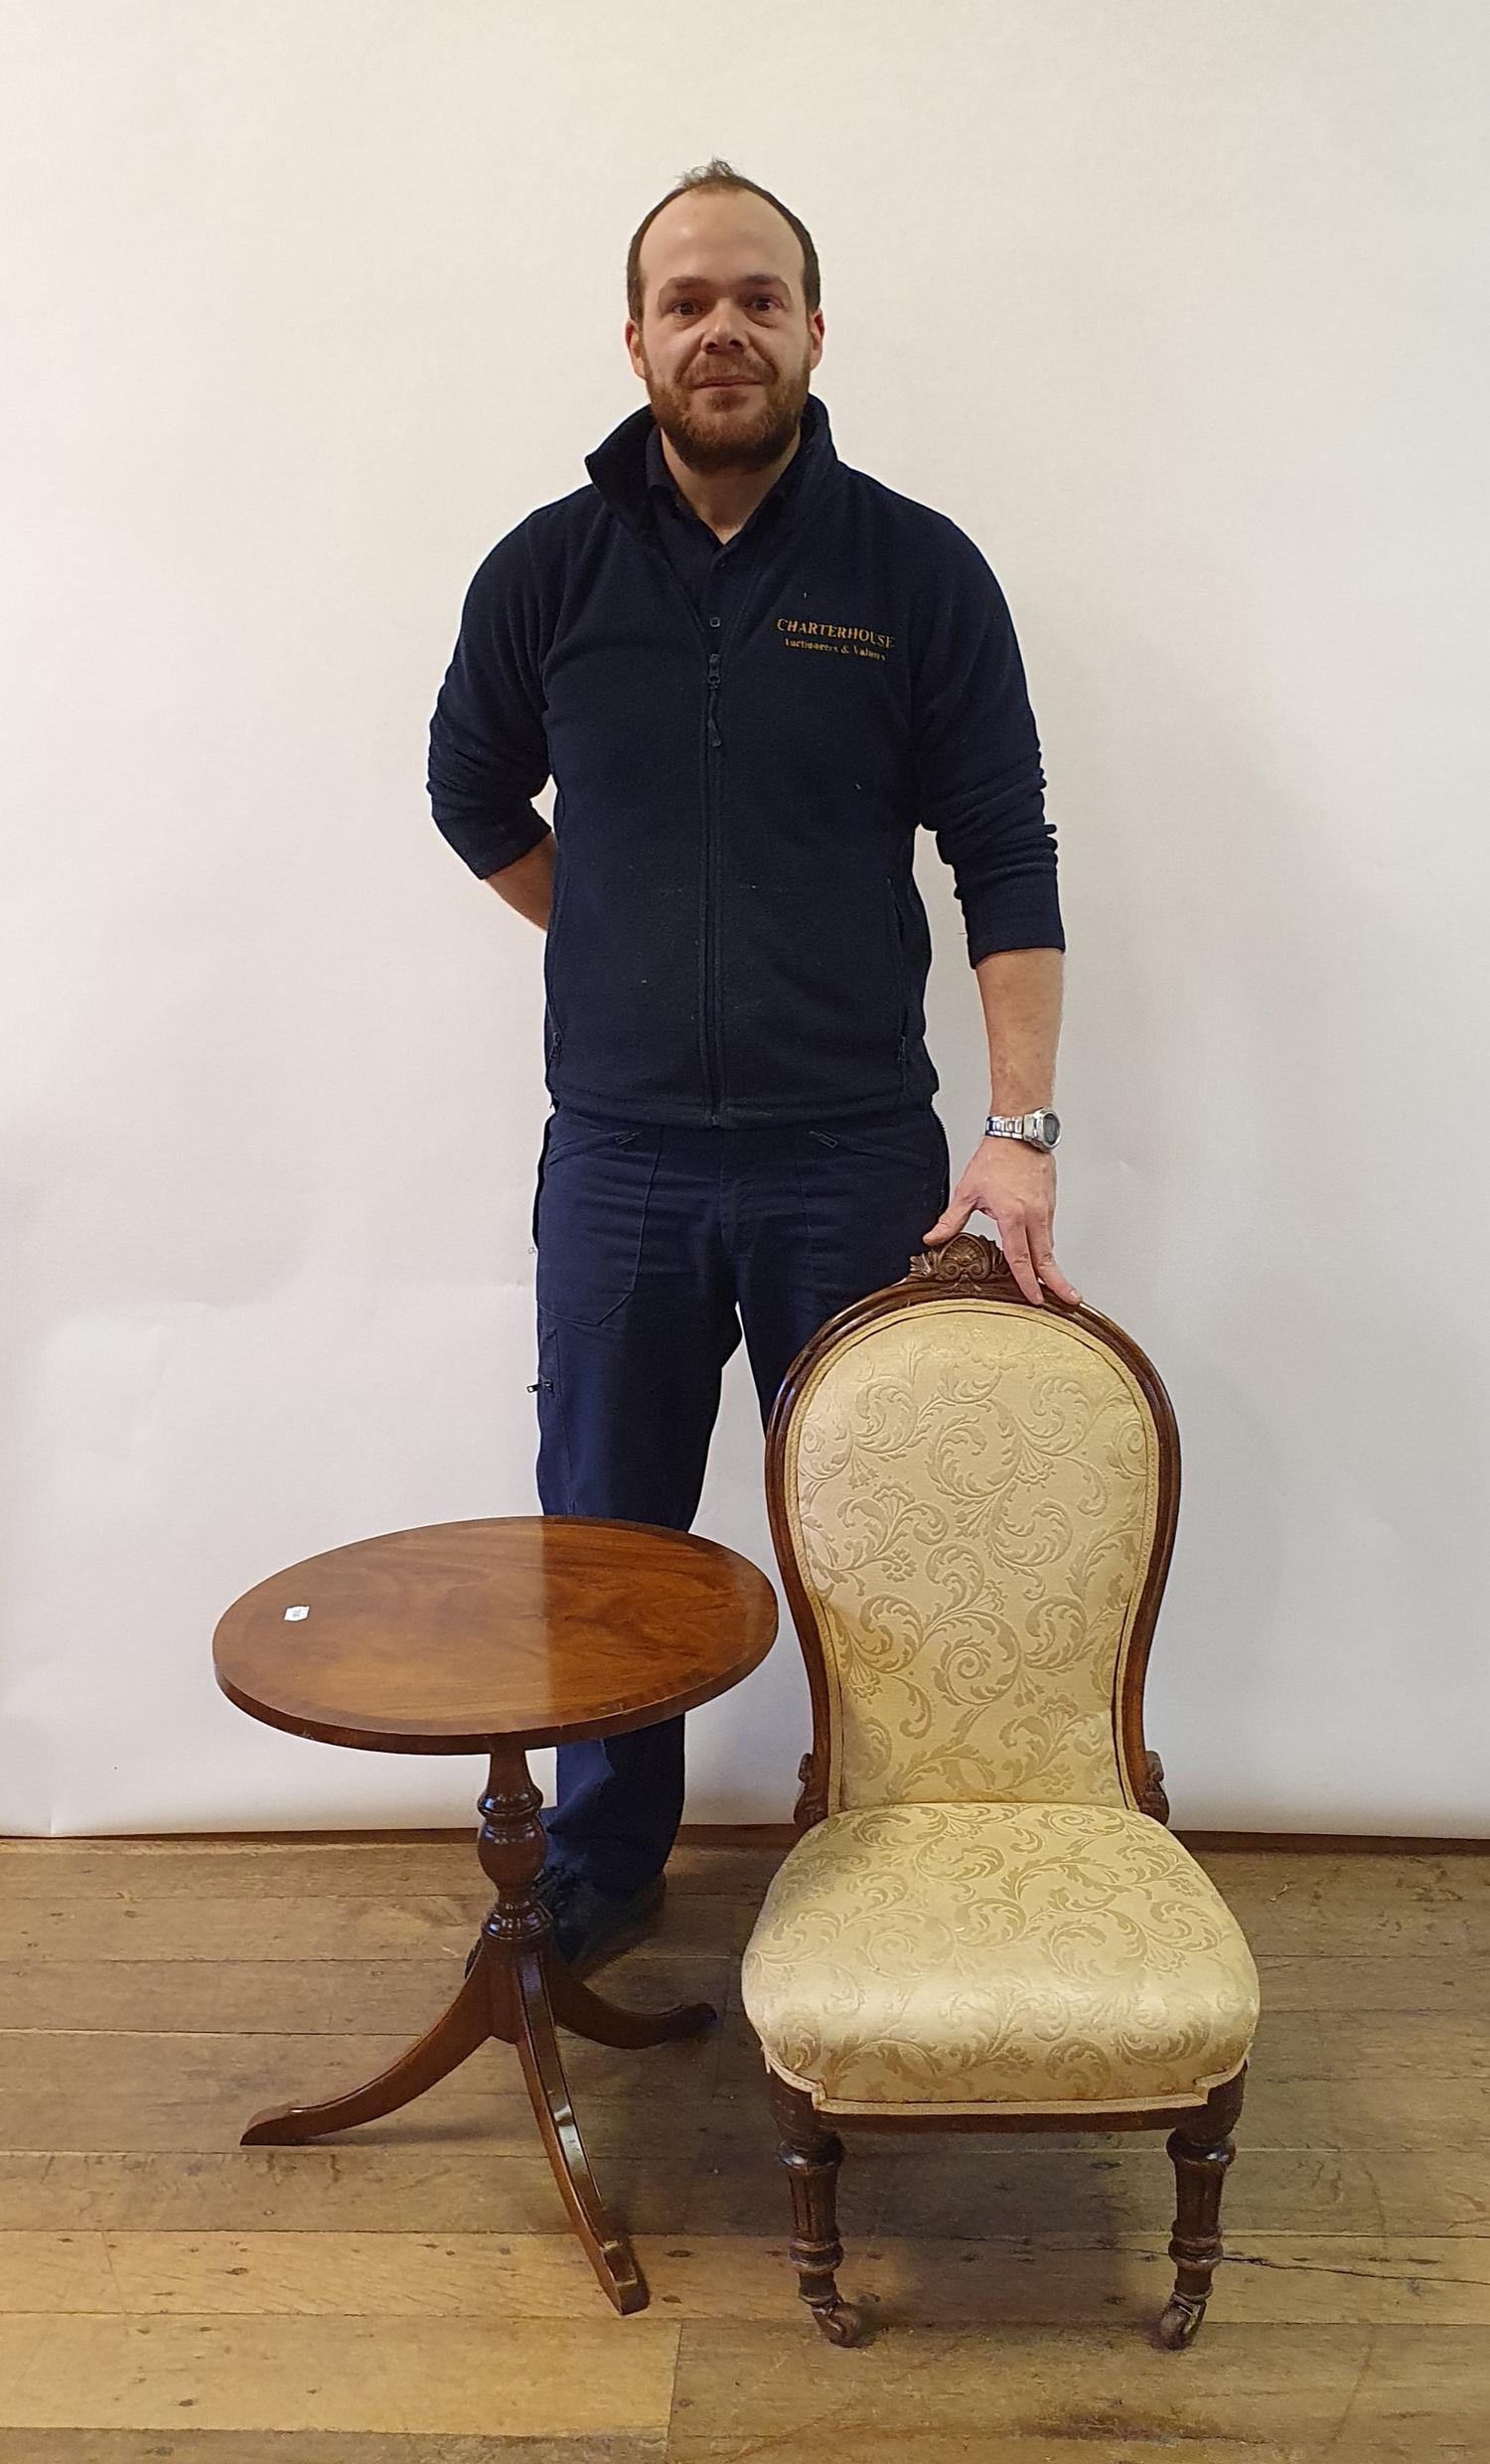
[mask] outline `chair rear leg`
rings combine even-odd
[[[799,2273],[799,2290],[830,2343],[848,2347],[861,2341],[865,2327],[860,2312],[840,2298],[834,2275],[844,2253],[836,2230],[836,2181],[843,2154],[842,2142],[823,2122],[808,2094],[772,2074],[770,2078],[771,2103],[780,2133],[779,2156],[790,2180],[795,2227],[790,2255]]]
[[[1177,2264],[1175,2289],[1158,2325],[1158,2341],[1168,2349],[1177,2350],[1192,2344],[1204,2318],[1216,2267],[1224,2252],[1218,2222],[1225,2175],[1236,2153],[1232,2130],[1242,2108],[1246,2071],[1213,2092],[1205,2107],[1179,2124],[1166,2142],[1177,2178],[1177,2212],[1168,2253]]]

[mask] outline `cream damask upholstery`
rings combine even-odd
[[[743,2000],[772,2070],[836,2114],[1070,2111],[1073,2117],[1131,2107],[1189,2107],[1243,2068],[1258,2019],[1258,1980],[1244,1937],[1207,1876],[1156,1819],[1118,1807],[1071,1804],[907,1804],[833,1813],[807,1833],[776,1874],[743,1962]]]
[[[1117,1755],[1114,1712],[1137,1597],[1136,1577],[1153,1543],[1158,1474],[1156,1430],[1132,1373],[1081,1325],[1028,1307],[960,1297],[914,1305],[879,1318],[824,1357],[799,1399],[787,1438],[784,1490],[794,1549],[813,1597],[827,1665],[831,1727],[829,1809],[896,1802],[1070,1801],[1117,1807],[1135,1803]]]
[[[1028,1303],[991,1245],[964,1234],[822,1327],[783,1382],[767,1438],[772,1532],[812,1681],[814,1724],[794,1846],[774,1877],[742,1961],[743,2004],[760,2040],[792,2197],[799,2289],[831,2342],[856,2342],[864,2322],[836,2289],[838,2122],[877,2120],[895,2129],[1169,2127],[1176,2176],[1175,2290],[1157,2327],[1160,2343],[1179,2348],[1196,2335],[1220,2257],[1219,2204],[1259,2010],[1258,1977],[1244,1936],[1206,1874],[1157,1817],[1167,1811],[1141,1728],[1142,1678],[1175,1530],[1179,1459],[1173,1415],[1154,1367],[1122,1331],[1090,1309]]]

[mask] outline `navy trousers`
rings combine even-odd
[[[539,1498],[543,1512],[638,1520],[687,1531],[697,1510],[725,1364],[743,1337],[765,1425],[786,1370],[820,1324],[858,1298],[900,1278],[949,1199],[949,1150],[941,1122],[928,1104],[879,1123],[718,1129],[634,1126],[563,1107],[552,1114],[544,1134],[533,1219],[537,1258]],[[576,1867],[598,1888],[629,1895],[663,1869],[682,1814],[684,1718],[680,1716],[627,1735],[558,1749],[556,1805],[545,1812],[549,1864]]]

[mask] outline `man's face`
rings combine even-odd
[[[683,465],[701,474],[766,468],[789,451],[814,371],[821,357],[823,322],[820,312],[808,319],[802,285],[802,246],[776,209],[749,192],[715,192],[679,197],[655,218],[642,242],[643,322],[626,324],[626,338],[634,369],[645,381],[658,424]]]

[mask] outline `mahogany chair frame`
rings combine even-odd
[[[1224,2178],[1235,2152],[1233,2129],[1242,2109],[1247,2071],[1243,2070],[1191,2109],[1138,2109],[1086,2118],[1063,2109],[1008,2115],[834,2115],[819,2110],[808,2093],[772,2073],[768,2086],[793,2202],[794,2232],[790,2251],[802,2295],[827,2340],[841,2347],[861,2342],[867,2322],[839,2293],[835,2277],[844,2255],[836,2225],[836,2185],[844,2150],[839,2132],[977,2131],[1012,2133],[1166,2129],[1178,2190],[1169,2255],[1176,2265],[1176,2284],[1156,2329],[1159,2344],[1175,2351],[1192,2343],[1203,2320],[1223,2246],[1218,2224]],[[994,1242],[966,1232],[912,1260],[907,1277],[858,1301],[825,1322],[794,1362],[776,1399],[766,1434],[766,1488],[772,1538],[810,1680],[814,1741],[800,1768],[794,1825],[801,1836],[826,1818],[830,1747],[828,1678],[818,1618],[797,1555],[786,1502],[786,1447],[797,1402],[825,1355],[880,1317],[960,1294],[1014,1304],[1035,1314]],[[1172,1553],[1179,1497],[1180,1449],[1174,1412],[1155,1367],[1122,1329],[1084,1304],[1072,1307],[1047,1294],[1042,1307],[1093,1331],[1132,1374],[1152,1413],[1158,1444],[1157,1519],[1120,1681],[1115,1742],[1137,1809],[1167,1825],[1169,1809],[1159,1758],[1145,1747],[1142,1694],[1153,1633]]]

